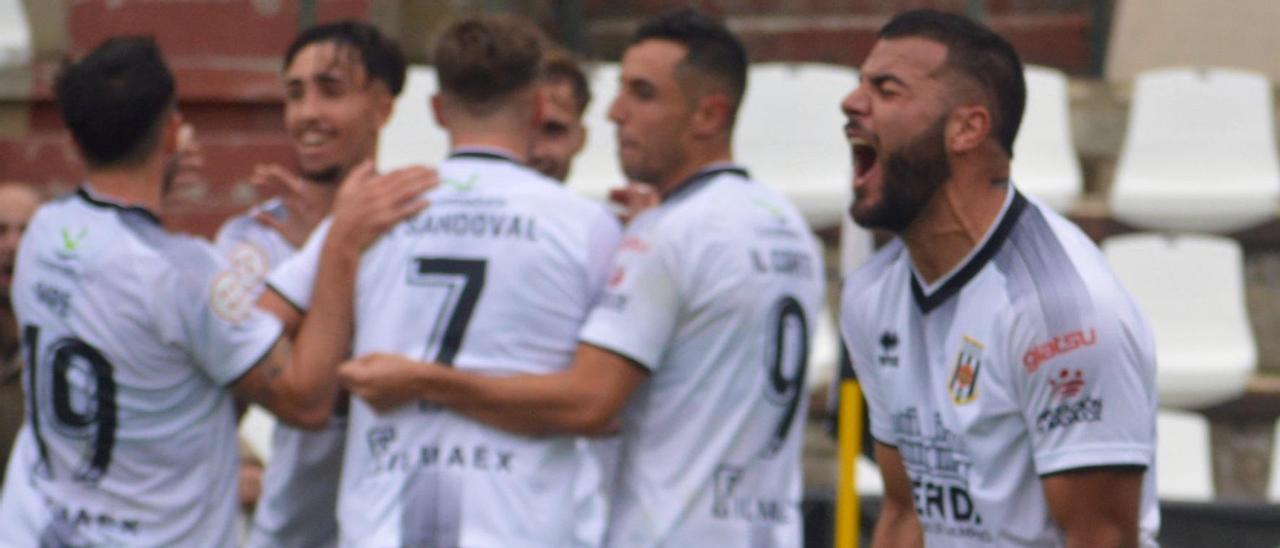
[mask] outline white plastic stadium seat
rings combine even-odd
[[[851,154],[843,132],[844,119],[839,104],[857,85],[857,73],[851,68],[815,63],[792,64],[774,63],[756,63],[750,67],[747,89],[735,131],[734,158],[749,169],[755,179],[783,191],[801,211],[813,229],[821,229],[836,226],[845,213],[852,180]]]
[[[1169,230],[1229,232],[1254,226],[1274,216],[1280,192],[1280,161],[1277,157],[1271,84],[1260,73],[1224,68],[1178,68],[1143,72],[1136,80],[1128,127],[1110,199],[1115,217],[1141,227]]]
[[[1012,179],[1019,189],[1037,198],[1058,212],[1066,212],[1074,205],[1082,191],[1082,175],[1071,132],[1066,76],[1060,70],[1037,66],[1027,66],[1025,72],[1027,91],[1027,101],[1024,115],[1014,147],[1014,157],[1012,163]]]
[[[22,0],[0,0],[0,69],[24,66],[31,61],[33,52],[32,38],[30,26]]]
[[[1156,478],[1158,498],[1163,501],[1198,502],[1212,501],[1214,497],[1209,423],[1201,414],[1182,411],[1160,410],[1157,419],[1157,447]]]
[[[416,164],[437,165],[447,154],[449,149],[447,134],[437,125],[429,105],[430,98],[438,89],[434,68],[415,64],[409,67],[405,85],[395,104],[391,118],[381,131],[377,156],[378,170],[385,171]]]
[[[1240,395],[1257,365],[1256,348],[1246,309],[1242,251],[1237,241],[1215,236],[1169,236],[1152,234],[1135,234],[1113,237],[1104,242],[1103,248],[1117,276],[1134,297],[1151,324],[1156,342],[1158,388],[1161,406],[1196,409],[1227,401]]]
[[[824,306],[819,312],[816,326],[812,329],[807,370],[806,386],[811,390],[823,386],[829,386],[838,376],[840,349],[840,337],[834,315],[828,306]]]
[[[264,465],[268,463],[271,457],[272,445],[271,441],[276,422],[274,415],[257,405],[250,405],[241,419],[238,428],[239,435],[252,450],[254,454]]]
[[[883,496],[883,479],[877,465],[864,456],[860,454],[857,458],[856,469],[856,483],[855,487],[858,494],[864,496]]]
[[[592,98],[583,119],[587,132],[587,140],[583,150],[573,163],[567,183],[568,187],[586,196],[602,200],[606,198],[609,189],[623,186],[625,179],[618,162],[615,125],[607,119],[608,109],[616,96],[619,86],[620,69],[617,63],[598,63],[588,69]]]

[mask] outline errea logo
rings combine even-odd
[[[896,352],[899,342],[899,337],[894,331],[890,330],[884,331],[879,339],[879,345],[881,349],[881,354],[878,358],[878,362],[880,366],[894,367],[898,366],[899,360]]]

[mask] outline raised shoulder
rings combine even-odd
[[[842,283],[842,303],[845,310],[857,309],[859,301],[879,292],[881,286],[884,280],[901,260],[905,259],[905,246],[900,239],[895,238],[872,254],[863,265],[845,276]]]

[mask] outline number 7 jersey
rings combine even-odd
[[[82,187],[77,193],[43,206],[32,219],[20,248],[11,296],[22,329],[28,413],[10,461],[0,505],[0,546],[228,546],[233,544],[238,464],[234,413],[229,386],[262,358],[280,335],[280,322],[254,308],[250,289],[206,242],[165,232],[155,217],[145,210],[116,205]]]
[[[429,208],[394,227],[363,255],[356,280],[354,355],[379,352],[444,363],[482,374],[549,373],[567,368],[575,351],[580,327],[604,282],[621,230],[616,219],[604,208],[498,153],[458,152],[440,165],[441,186],[428,194]],[[381,415],[353,397],[339,499],[340,543],[345,546],[516,546],[559,547],[571,545],[575,518],[572,487],[579,459],[573,437],[527,437],[506,433],[433,405],[414,403]],[[314,235],[303,250],[268,277],[270,287],[305,309],[327,224]]]

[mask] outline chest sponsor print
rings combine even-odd
[[[926,533],[991,542],[992,538],[969,492],[969,475],[973,464],[964,441],[958,433],[947,427],[939,413],[923,413],[916,407],[909,407],[893,415],[893,426],[898,443],[898,450],[911,482],[914,509]]]

